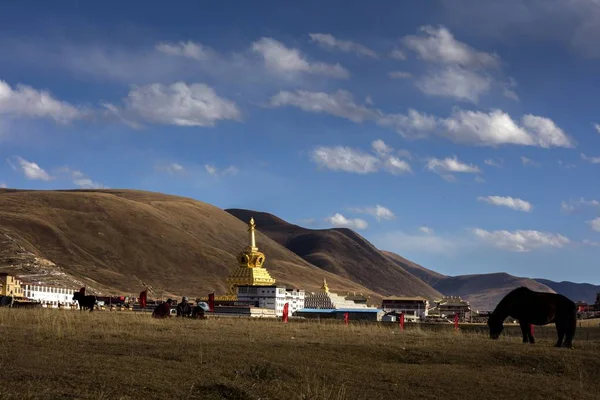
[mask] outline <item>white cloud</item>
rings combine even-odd
[[[594,219],[589,221],[588,222],[593,230],[596,231],[600,232],[600,217],[598,217]]]
[[[240,171],[234,166],[230,166],[226,168],[222,169],[220,169],[213,165],[207,164],[204,166],[206,171],[209,175],[217,177],[237,174]]]
[[[529,158],[524,156],[521,156],[520,158],[523,165],[526,166],[532,166],[537,167],[541,164]]]
[[[91,179],[87,177],[82,177],[84,178],[78,178],[73,180],[73,183],[78,186],[82,188],[93,189],[101,188],[105,187],[101,184],[97,182],[92,181]]]
[[[312,40],[316,42],[320,45],[325,48],[333,49],[337,49],[344,52],[351,52],[356,54],[370,57],[375,58],[379,58],[376,52],[361,44],[350,41],[337,39],[333,35],[329,34],[315,33],[310,33],[309,35]]]
[[[600,157],[591,157],[587,156],[583,153],[581,153],[581,158],[586,161],[593,164],[600,164]]]
[[[350,172],[362,174],[373,173],[380,170],[384,170],[393,175],[400,175],[412,173],[411,165],[406,161],[392,155],[390,155],[395,150],[379,139],[372,142],[371,147],[377,156],[358,150],[343,146],[327,147],[322,146],[315,149],[312,153],[312,160],[321,167],[324,167],[332,170]],[[407,151],[400,151],[403,155]]]
[[[530,137],[531,135],[539,146],[544,148],[555,147],[574,147],[575,144],[573,140],[567,136],[563,130],[557,126],[553,121],[548,118],[527,114],[522,119],[523,126],[529,130]]]
[[[600,201],[592,199],[593,200],[587,200],[584,198],[580,198],[576,200],[570,200],[569,202],[563,201],[561,203],[561,209],[564,214],[569,214],[577,212],[582,211],[587,208],[600,209]]]
[[[528,252],[536,249],[548,247],[561,248],[570,243],[569,239],[559,234],[539,231],[535,230],[523,230],[509,231],[505,230],[489,231],[477,228],[472,232],[480,239],[492,246],[505,250],[519,252]]]
[[[140,129],[143,127],[141,124],[134,120],[135,116],[131,115],[132,116],[126,116],[127,112],[122,110],[115,105],[110,103],[105,102],[101,102],[100,105],[105,109],[104,116],[108,119],[116,117],[119,120],[127,125],[133,129]]]
[[[205,46],[200,43],[189,40],[188,42],[181,41],[177,43],[161,42],[156,45],[156,49],[160,52],[171,55],[179,56],[193,59],[197,61],[204,61],[216,58],[217,54],[211,49]]]
[[[454,181],[455,177],[451,173],[481,173],[480,168],[472,164],[467,164],[459,161],[456,155],[446,158],[445,159],[429,158],[426,165],[427,169],[438,174],[448,181]]]
[[[496,160],[492,159],[487,159],[483,162],[487,165],[492,166],[499,168],[502,168],[503,160],[501,159]]]
[[[383,140],[379,139],[376,140],[372,142],[372,147],[375,152],[379,155],[381,156],[385,156],[392,152],[393,152],[394,149],[386,144]]]
[[[7,188],[7,185],[4,183],[0,183],[0,188]]]
[[[13,89],[7,82],[0,80],[0,114],[5,114],[19,117],[40,118],[50,118],[60,123],[68,123],[75,119],[82,117],[85,113],[76,107],[66,102],[58,100],[52,97],[49,92],[37,90],[29,86],[19,84]]]
[[[384,166],[385,170],[394,175],[399,175],[408,173],[412,173],[412,169],[409,163],[405,161],[393,156],[388,156],[384,162]]]
[[[339,64],[332,65],[320,62],[310,62],[301,54],[299,50],[292,48],[288,48],[280,42],[271,38],[264,37],[252,43],[252,51],[258,53],[263,57],[266,67],[274,72],[285,73],[296,73],[301,72],[327,76],[342,79],[347,79],[350,75],[348,71]]]
[[[600,247],[600,242],[598,242],[592,241],[588,239],[584,239],[582,242],[583,245],[595,247]]]
[[[446,256],[453,256],[462,248],[468,247],[472,244],[461,236],[454,235],[450,236],[443,236],[434,234],[432,229],[430,232],[424,232],[420,228],[421,234],[413,234],[401,231],[394,231],[372,235],[372,241],[378,248],[388,250],[407,255],[418,253],[423,254],[438,254]]]
[[[339,146],[334,147],[319,147],[314,150],[312,154],[312,160],[320,166],[336,171],[352,172],[362,174],[373,173],[378,171],[380,162],[378,158],[367,153],[347,147]]]
[[[389,54],[390,57],[397,60],[406,60],[407,57],[403,51],[399,49],[393,49]]]
[[[408,72],[400,71],[392,71],[388,73],[388,76],[393,79],[405,79],[412,78],[412,74]]]
[[[208,173],[208,174],[213,176],[217,174],[217,168],[211,165],[207,165],[209,164],[205,165],[205,169]]]
[[[456,66],[449,66],[429,73],[417,80],[416,85],[423,93],[434,96],[451,97],[456,99],[469,101],[473,103],[477,103],[480,96],[486,93],[490,90],[492,80],[490,77]]]
[[[514,90],[506,88],[503,88],[503,95],[508,98],[517,101],[519,101],[519,97]]]
[[[596,123],[594,125],[595,130],[599,133],[600,133],[600,124]]]
[[[515,210],[519,211],[530,212],[533,208],[530,202],[521,199],[508,196],[478,196],[477,200],[485,202],[492,205],[506,207]]]
[[[412,156],[410,152],[408,150],[404,149],[400,149],[395,153],[400,157],[405,158],[411,160],[412,160]]]
[[[170,163],[166,164],[160,164],[155,166],[156,171],[162,171],[166,172],[170,174],[175,174],[182,173],[186,172],[186,169],[181,164],[175,163]]]
[[[456,40],[450,31],[443,27],[434,27],[429,25],[420,27],[421,35],[411,35],[405,36],[402,40],[405,46],[414,51],[425,61],[447,64],[454,64],[474,68],[486,68],[499,66],[499,57],[495,54],[477,51],[470,46],[462,42]]]
[[[575,50],[579,56],[590,57],[600,57],[600,50],[597,45],[597,38],[600,34],[600,8],[597,0],[507,0],[500,2],[490,3],[479,0],[466,0],[461,2],[461,7],[456,7],[455,2],[447,0],[441,3],[446,9],[442,11],[445,17],[450,19],[459,26],[469,26],[469,31],[474,35],[493,41],[499,40],[505,43],[517,43],[523,41],[534,41],[542,46],[554,46],[561,45],[570,50]]]
[[[387,114],[379,113],[376,119],[376,123],[381,126],[385,126],[394,130],[404,137],[409,138],[424,138],[428,137],[436,130],[438,122],[436,117],[421,113],[413,109],[409,109],[407,114]]]
[[[16,165],[9,159],[7,159],[8,162],[14,170],[20,169],[26,178],[32,180],[38,180],[47,181],[55,179],[37,164],[38,163],[28,161],[23,158],[19,156],[15,156],[15,160],[18,165]]]
[[[421,232],[429,235],[434,234],[434,229],[426,226],[423,226],[419,227],[419,229],[420,233]]]
[[[309,226],[313,225],[317,222],[315,218],[305,218],[307,219],[302,219],[298,220],[298,223]]]
[[[357,123],[372,121],[377,124],[394,130],[404,137],[414,139],[423,139],[435,135],[457,143],[478,146],[496,146],[508,144],[548,148],[553,147],[573,148],[576,142],[563,131],[550,119],[529,114],[522,117],[520,126],[506,113],[500,110],[493,110],[489,112],[467,111],[455,108],[449,117],[441,118],[409,109],[406,114],[388,114],[376,109],[357,104],[349,92],[341,89],[334,93],[299,91],[294,92],[282,91],[270,98],[270,107],[294,106],[308,112],[325,113]]]
[[[559,160],[557,161],[560,167],[567,169],[572,169],[577,167],[577,165],[573,164],[568,164],[562,161],[563,160]]]
[[[132,114],[149,122],[169,125],[210,127],[220,120],[241,120],[241,112],[233,101],[218,96],[212,88],[202,83],[198,83],[189,85],[183,82],[178,82],[168,86],[157,83],[133,88],[124,100],[127,113]]]
[[[270,105],[274,107],[289,106],[294,106],[308,112],[321,113],[326,113],[335,116],[347,119],[353,122],[358,123],[362,122],[367,119],[371,119],[376,116],[376,112],[369,108],[355,103],[352,94],[344,90],[339,90],[332,94],[321,92],[312,92],[300,90],[295,92],[281,91],[270,99]]]
[[[406,47],[416,52],[422,60],[430,65],[423,76],[415,82],[417,87],[426,94],[433,96],[451,97],[463,101],[475,103],[479,102],[479,97],[489,92],[492,87],[496,87],[502,90],[502,95],[518,102],[519,98],[514,89],[517,85],[515,80],[509,77],[508,81],[499,80],[483,70],[499,71],[501,65],[500,58],[495,54],[476,50],[472,47],[455,39],[452,33],[446,27],[421,26],[419,35],[409,35],[404,37],[402,41]]]
[[[371,215],[371,216],[375,217],[378,221],[385,220],[392,220],[396,218],[395,214],[392,211],[385,207],[380,205],[376,205],[375,207],[355,208],[350,208],[349,211],[351,212]]]
[[[525,115],[522,119],[523,126],[519,126],[509,115],[500,110],[494,110],[488,113],[476,111],[465,111],[456,108],[450,117],[441,121],[452,141],[459,143],[467,143],[484,146],[496,146],[502,144],[512,144],[534,146],[545,148],[554,147],[574,147],[574,141],[559,128],[548,118],[530,115]]]
[[[325,218],[324,220],[335,227],[342,227],[359,230],[368,228],[368,223],[361,219],[349,219],[345,217],[339,213],[335,213],[333,216]]]
[[[81,171],[72,169],[68,167],[63,167],[58,169],[58,173],[65,179],[71,180],[73,184],[81,188],[88,189],[94,189],[105,188],[102,184],[94,181]]]

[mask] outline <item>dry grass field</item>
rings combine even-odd
[[[0,309],[0,340],[1,399],[10,399],[420,399],[597,399],[600,392],[600,330],[595,323],[581,329],[578,336],[592,332],[591,338],[576,340],[574,350],[552,348],[554,337],[540,338],[535,345],[523,345],[518,337],[506,336],[493,342],[482,333],[471,330],[436,332],[413,328],[400,332],[396,326],[352,323],[346,326],[339,322],[292,322],[285,324],[276,321],[223,318],[203,320],[153,320],[148,314],[105,312],[84,313],[62,310]]]

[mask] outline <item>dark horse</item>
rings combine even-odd
[[[503,321],[509,316],[519,321],[523,337],[523,343],[535,343],[530,327],[532,325],[546,325],[554,322],[559,336],[555,347],[567,347],[572,348],[572,341],[575,333],[577,321],[577,309],[575,303],[566,297],[559,294],[533,291],[525,287],[519,287],[508,293],[499,303],[488,319],[488,325],[491,339],[498,339],[503,329]]]
[[[0,296],[0,306],[5,306],[9,307],[12,306],[13,302],[13,300],[12,296]]]
[[[90,312],[92,312],[96,302],[96,296],[90,295],[84,295],[80,292],[74,292],[72,300],[74,301],[78,301],[80,309],[81,312],[85,309],[89,308]]]

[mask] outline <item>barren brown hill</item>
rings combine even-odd
[[[554,288],[549,283],[555,283],[551,281],[534,280],[522,277],[518,277],[505,273],[475,274],[469,275],[447,276],[426,268],[389,251],[381,251],[388,257],[402,267],[445,295],[456,295],[468,300],[474,310],[493,310],[503,296],[511,290],[521,286],[526,286],[533,290],[548,292],[554,292]],[[576,284],[580,287],[585,284]]]
[[[493,310],[501,299],[505,295],[511,290],[520,286],[525,286],[533,290],[544,292],[554,292],[551,288],[536,281],[531,279],[513,276],[506,273],[492,273],[488,274],[478,274],[447,277],[437,282],[434,286],[435,288],[446,295],[457,295],[469,301],[473,310],[478,310],[482,311]]]
[[[268,213],[239,209],[227,209],[226,211],[242,220],[247,220],[251,214],[264,233],[280,244],[284,246],[310,263],[328,271],[358,283],[376,292],[386,295],[392,295],[423,296],[432,300],[441,297],[440,293],[392,261],[365,239],[350,229],[340,228],[316,230],[304,228],[287,222],[273,215]]]
[[[426,268],[399,255],[395,253],[387,251],[380,251],[389,258],[395,263],[404,269],[420,279],[432,287],[441,280],[447,278],[447,276]]]
[[[219,208],[188,198],[150,192],[127,190],[85,190],[39,191],[0,189],[0,269],[30,276],[34,280],[63,282],[76,289],[85,284],[90,292],[109,294],[138,293],[143,289],[142,282],[152,286],[155,295],[205,295],[214,289],[218,294],[226,291],[226,279],[231,269],[236,266],[236,256],[247,244],[247,221],[241,221]],[[366,288],[345,278],[324,271],[312,265],[264,235],[258,221],[257,243],[266,256],[265,266],[279,283],[317,291],[325,276],[332,290],[366,292],[376,298],[381,298]]]
[[[573,301],[583,301],[592,304],[596,303],[597,296],[600,292],[600,285],[596,285],[585,283],[577,283],[566,281],[557,282],[545,279],[540,279],[536,278],[535,281],[547,286],[556,292],[566,296]]]

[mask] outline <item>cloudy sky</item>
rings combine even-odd
[[[390,2],[302,1],[302,7],[286,7],[279,1],[246,2],[146,2],[142,3],[72,1],[58,2],[15,1],[2,5],[0,24],[0,185],[13,188],[42,189],[71,188],[134,188],[188,196],[223,208],[236,207],[271,212],[290,222],[313,228],[351,227],[380,248],[394,251],[427,267],[451,275],[505,271],[514,275],[600,284],[600,185],[600,110],[595,93],[600,81],[600,2],[596,0],[442,1],[394,5]]]

